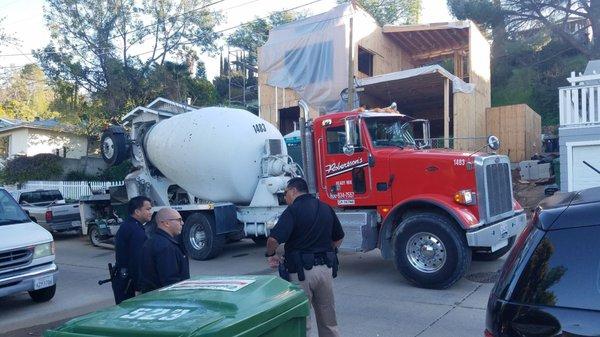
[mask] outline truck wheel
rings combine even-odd
[[[457,230],[451,220],[443,216],[433,213],[419,213],[410,216],[403,220],[395,231],[393,239],[395,255],[394,259],[396,267],[405,278],[419,287],[437,289],[445,289],[457,282],[468,270],[471,260],[471,250],[468,246],[464,235]]]
[[[487,251],[481,251],[473,250],[473,260],[480,261],[493,261],[498,259],[506,254],[511,249],[514,244],[516,236],[512,236],[514,237],[509,238],[507,246],[500,249],[492,253]]]
[[[36,290],[28,292],[33,301],[39,303],[48,301],[54,297],[56,289],[56,285],[53,285],[53,286]]]
[[[226,237],[223,235],[217,235],[214,231],[214,218],[212,215],[200,213],[196,213],[189,216],[186,220],[182,234],[185,247],[188,253],[193,259],[200,260],[207,260],[216,257],[221,251],[225,243]]]
[[[125,130],[120,126],[115,126],[113,125],[106,129],[101,136],[101,153],[104,160],[109,166],[117,165],[126,160],[129,153],[129,146],[127,136]]]
[[[262,236],[258,237],[257,236],[253,236],[252,239],[256,245],[260,246],[261,247],[266,246],[267,242],[267,237]]]
[[[98,247],[101,242],[102,242],[100,233],[99,229],[97,225],[93,225],[89,227],[88,232],[89,239],[91,244],[94,246]]]

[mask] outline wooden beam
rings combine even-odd
[[[455,50],[453,55],[454,71],[454,75],[462,79],[464,78],[464,62],[463,57],[460,52]]]
[[[455,49],[444,49],[446,50],[441,50],[430,52],[428,52],[417,54],[412,55],[413,59],[416,60],[427,60],[440,57],[445,56],[453,55]]]
[[[391,34],[392,38],[396,40],[397,42],[401,44],[402,47],[410,54],[411,54],[411,58],[414,51],[419,50],[419,48],[413,44],[410,40],[400,36],[400,35],[395,34]]]
[[[444,140],[444,147],[447,148],[449,147],[449,136],[450,138],[449,129],[450,117],[449,113],[450,107],[449,109],[450,103],[450,98],[449,87],[450,89],[449,79],[446,78],[444,81]]]
[[[448,32],[448,36],[454,41],[456,45],[464,46],[464,45],[468,46],[468,37],[466,41],[461,41],[463,40],[459,37],[457,37],[458,33],[458,32],[454,30]]]
[[[446,46],[450,44],[448,42],[443,36],[442,31],[423,31],[423,33],[427,35],[431,40],[435,41],[434,47],[439,50],[441,48],[446,48]]]
[[[425,34],[429,32],[423,31],[418,31],[414,33],[420,37],[423,42],[429,46],[425,47],[428,49],[432,49],[436,48],[435,44],[429,41],[432,40],[431,37]]]
[[[453,29],[468,29],[469,27],[468,21],[457,21],[455,22],[450,22],[436,23],[415,25],[411,25],[395,26],[387,25],[383,27],[382,31],[385,33],[404,32],[419,31],[430,30]]]

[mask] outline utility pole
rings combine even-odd
[[[354,87],[354,74],[353,51],[353,17],[350,17],[349,28],[349,43],[348,66],[348,75],[347,98],[347,111],[351,111],[353,109],[354,97],[355,88]]]

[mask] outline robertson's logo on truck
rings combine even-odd
[[[361,158],[355,160],[349,161],[345,163],[341,163],[339,162],[326,165],[325,169],[327,178],[346,172],[351,170],[356,167],[360,167],[368,165],[367,163],[363,163],[363,159]]]

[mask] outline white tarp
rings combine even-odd
[[[387,82],[415,77],[426,74],[439,73],[452,81],[452,89],[453,93],[460,92],[470,94],[474,92],[474,84],[470,84],[463,81],[463,80],[449,72],[440,65],[433,65],[422,67],[409,69],[361,79],[356,80],[359,87],[367,86],[371,84]]]
[[[277,87],[294,89],[309,105],[315,107],[321,112],[331,111],[339,100],[341,91],[347,87],[348,79],[348,60],[350,20],[353,16],[353,40],[354,44],[377,29],[377,24],[374,19],[361,9],[355,9],[349,4],[343,4],[327,12],[288,24],[276,27],[270,31],[268,40],[260,50],[259,71],[265,74],[267,78],[267,84]]]

